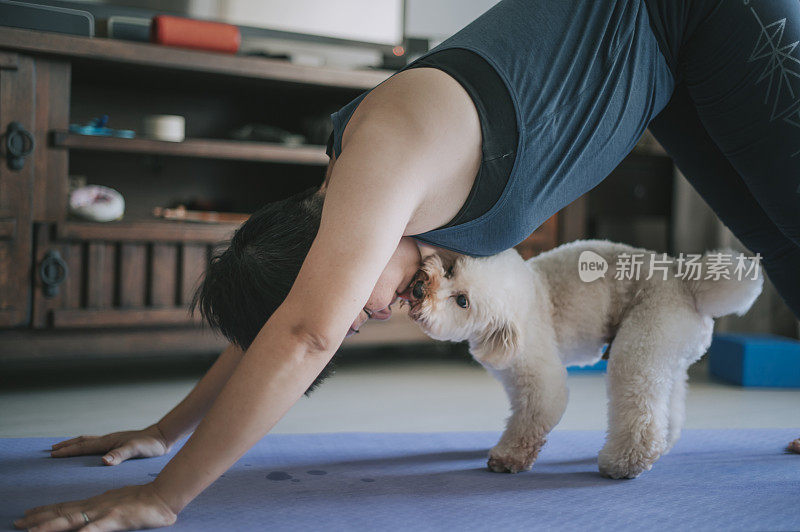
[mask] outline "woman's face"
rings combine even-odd
[[[362,325],[369,319],[386,320],[391,316],[391,306],[411,282],[421,263],[421,256],[419,247],[411,237],[402,237],[394,253],[375,286],[365,306],[356,318],[348,331],[347,337],[357,333]]]

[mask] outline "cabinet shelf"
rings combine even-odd
[[[76,240],[132,242],[169,242],[202,243],[228,240],[239,225],[232,223],[206,223],[160,220],[122,220],[124,221],[102,223],[96,222],[68,221],[55,224],[56,237],[65,241]]]
[[[66,131],[58,130],[52,132],[51,141],[53,146],[74,150],[148,154],[169,156],[202,158],[313,165],[323,166],[328,164],[328,158],[324,146],[309,145],[293,147],[270,143],[243,141],[208,139],[188,139],[182,142],[171,142],[138,138],[130,139],[72,134]]]
[[[187,72],[196,72],[218,76],[245,78],[308,85],[358,90],[371,89],[389,77],[393,73],[386,70],[359,70],[325,67],[315,67],[298,65],[282,60],[249,57],[183,49],[159,45],[101,38],[90,38],[4,27],[0,29],[0,49],[12,49],[37,55],[66,58],[71,60],[122,64]]]

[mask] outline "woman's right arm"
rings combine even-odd
[[[106,465],[117,465],[130,458],[156,456],[164,454],[179,440],[193,431],[198,425],[236,368],[242,357],[243,351],[231,343],[217,359],[213,365],[185,398],[159,421],[145,429],[112,433],[104,436],[81,436],[55,444],[50,452],[52,457],[62,457],[105,453],[103,460]]]

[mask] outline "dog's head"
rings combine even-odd
[[[435,254],[426,258],[406,294],[410,305],[409,316],[418,323],[427,334],[435,339],[453,341],[468,341],[472,355],[479,361],[497,369],[505,369],[522,348],[523,341],[520,318],[527,315],[530,271],[516,250],[509,250],[491,257],[478,258],[450,253]]]

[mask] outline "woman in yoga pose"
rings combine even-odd
[[[800,4],[795,0],[623,0],[556,2],[549,0],[504,0],[430,53],[333,115],[334,128],[325,185],[318,191],[263,207],[233,237],[230,248],[211,262],[197,300],[201,312],[233,342],[187,398],[160,422],[146,430],[70,440],[54,446],[54,457],[103,452],[106,464],[117,464],[131,457],[164,454],[183,434],[194,433],[156,478],[144,485],[121,488],[88,499],[33,508],[15,525],[40,530],[104,531],[165,526],[174,523],[182,509],[263,437],[322,372],[346,335],[356,333],[368,318],[387,319],[392,302],[405,291],[428,244],[472,255],[490,255],[517,244],[554,213],[599,183],[628,153],[648,126],[721,219],[753,253],[761,253],[765,270],[795,314],[800,316],[800,55]]]

